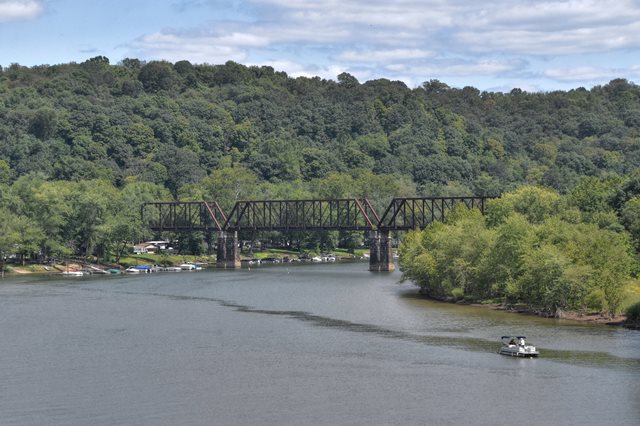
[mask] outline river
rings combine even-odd
[[[398,284],[400,273],[368,273],[366,263],[260,267],[245,269],[91,277],[13,277],[0,280],[0,425],[500,425],[505,424],[566,425],[638,424],[640,417],[640,332],[615,327],[537,318],[474,307],[445,304],[420,299],[411,283]],[[542,353],[538,359],[516,359],[495,354],[502,334],[526,334]]]

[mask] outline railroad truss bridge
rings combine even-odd
[[[217,202],[194,201],[188,202],[152,202],[143,204],[141,210],[142,220],[154,231],[188,232],[193,231],[218,231],[217,266],[221,268],[239,268],[238,231],[328,231],[332,230],[370,232],[370,258],[369,271],[390,271],[394,269],[390,239],[390,232],[424,228],[434,221],[446,221],[447,214],[456,204],[464,204],[470,208],[477,208],[484,213],[486,201],[495,197],[459,197],[394,198],[381,216],[374,209],[368,199],[330,199],[237,201],[229,214],[225,214]]]

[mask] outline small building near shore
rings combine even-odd
[[[137,244],[132,247],[133,254],[156,254],[162,251],[171,250],[172,248],[169,241],[150,241],[138,244]]]

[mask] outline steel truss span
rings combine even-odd
[[[377,224],[378,218],[368,200],[348,199],[328,200],[284,200],[262,201],[241,201],[236,203],[225,224],[225,229],[235,231],[245,230],[268,231],[295,231],[338,230],[352,231],[361,230],[373,230]]]
[[[144,203],[141,208],[141,215],[143,222],[147,224],[152,231],[205,231],[209,230],[222,231],[227,218],[217,202],[213,201],[211,202],[200,201],[198,202],[156,202]]]
[[[491,197],[470,196],[468,197],[432,197],[410,198],[394,198],[389,205],[383,214],[378,224],[378,229],[383,230],[400,230],[423,229],[431,223],[436,221],[445,222],[448,212],[458,204],[463,204],[470,208],[477,208],[484,214],[486,206],[486,201],[495,197]]]
[[[403,231],[420,228],[424,228],[434,221],[445,221],[449,211],[458,204],[463,204],[470,208],[477,208],[484,214],[487,200],[497,197],[467,196],[469,197],[442,197],[394,198],[381,217],[376,213],[368,199],[333,199],[238,201],[227,216],[216,202],[154,202],[142,204],[141,213],[143,221],[152,231],[240,231],[244,230],[261,231],[309,231],[330,230],[353,231]]]

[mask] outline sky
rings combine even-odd
[[[293,77],[303,76],[335,79],[342,71],[351,74],[361,82],[381,78],[404,81],[410,88],[435,79],[454,87],[472,86],[482,90],[507,92],[516,87],[529,92],[563,90],[605,84],[616,77],[638,83],[640,79],[640,0],[316,0],[0,0],[0,67],[16,63],[27,66],[79,62],[100,55],[108,57],[113,65],[127,57],[145,60],[190,61],[194,63],[221,64],[230,60],[247,65],[268,65]]]

